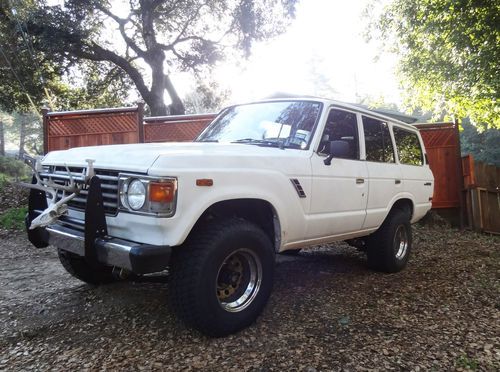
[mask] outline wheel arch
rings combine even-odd
[[[392,204],[390,209],[389,210],[388,216],[390,215],[393,210],[398,209],[409,212],[410,221],[413,218],[414,212],[415,207],[414,202],[410,197],[402,197],[397,199],[392,203]]]
[[[269,238],[276,252],[279,251],[281,244],[281,222],[276,208],[267,200],[256,198],[238,198],[214,202],[202,213],[190,231],[188,235],[202,224],[215,218],[223,218],[232,217],[241,218],[251,222],[260,227],[266,234]]]

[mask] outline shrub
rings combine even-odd
[[[28,177],[29,173],[29,168],[21,161],[10,157],[0,156],[0,173],[17,179],[24,178]]]
[[[13,208],[9,209],[3,213],[0,217],[0,226],[5,229],[11,229],[20,230],[24,229],[24,219],[27,212],[26,206],[21,208]]]

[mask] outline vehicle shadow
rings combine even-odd
[[[137,277],[98,287],[79,283],[62,269],[52,274],[53,280],[67,284],[56,286],[39,294],[35,294],[28,299],[5,307],[3,314],[15,314],[5,321],[1,339],[14,342],[20,338],[32,338],[43,337],[48,328],[54,333],[59,329],[64,334],[68,328],[85,326],[86,331],[72,335],[72,342],[83,342],[90,337],[119,337],[122,332],[134,332],[141,330],[148,335],[153,329],[155,334],[170,338],[175,337],[188,337],[196,339],[203,336],[187,328],[176,319],[169,306],[168,285],[168,274]],[[291,257],[278,255],[275,273],[275,285],[270,301],[263,315],[258,319],[258,324],[279,323],[280,316],[299,317],[316,307],[321,306],[318,302],[319,294],[327,292],[331,296],[343,296],[349,292],[349,285],[353,285],[369,274],[364,257],[354,249],[340,249],[328,247],[302,251],[299,255]],[[52,265],[60,265],[54,259]],[[139,333],[136,337],[143,338]]]

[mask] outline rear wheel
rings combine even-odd
[[[380,228],[369,238],[367,250],[368,263],[371,268],[378,271],[389,272],[397,272],[403,269],[408,262],[412,246],[412,234],[410,222],[410,215],[408,211],[400,209],[394,209],[389,215]]]
[[[239,219],[231,219],[220,221],[215,221],[192,233],[184,245],[174,250],[171,265],[170,297],[174,312],[189,325],[207,335],[217,337],[226,335],[239,331],[254,322],[266,304],[272,289],[274,268],[274,251],[268,236],[257,226],[247,221]]]
[[[93,265],[90,264],[82,257],[61,249],[58,249],[59,260],[68,273],[80,280],[89,284],[97,285],[110,283],[116,280],[112,273],[112,267],[97,264]]]

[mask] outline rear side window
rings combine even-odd
[[[366,161],[394,163],[395,162],[393,145],[391,140],[389,128],[387,123],[370,117],[362,116],[364,134],[365,138],[366,157]]]
[[[400,163],[402,164],[417,165],[423,165],[423,154],[417,134],[397,127],[393,127],[394,135]]]

